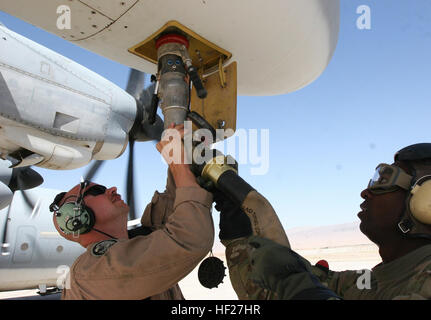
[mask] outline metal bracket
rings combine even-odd
[[[222,88],[225,88],[227,86],[225,73],[223,65],[223,57],[220,57],[219,60],[218,66],[219,74],[220,84]]]

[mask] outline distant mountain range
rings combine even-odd
[[[313,249],[333,247],[351,246],[360,245],[374,245],[359,229],[359,222],[354,222],[350,223],[317,227],[305,227],[288,229],[286,230],[292,249]]]
[[[359,228],[359,222],[341,224],[315,227],[301,227],[289,229],[286,229],[286,233],[289,239],[292,249],[296,250],[313,249],[317,249],[333,247],[339,247],[365,245],[375,246],[366,236],[362,234]],[[214,252],[224,252],[224,246],[216,239],[214,248]]]
[[[381,261],[378,251],[378,247],[362,234],[359,228],[359,222],[341,224],[315,227],[303,227],[287,229],[286,233],[289,239],[292,249],[304,257],[313,264],[319,260],[324,259],[328,261],[331,269],[335,271],[348,270],[355,270],[365,268],[371,268]],[[224,247],[216,238],[213,251],[218,257],[224,257]]]

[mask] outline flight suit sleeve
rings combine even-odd
[[[242,237],[234,239],[226,239],[221,241],[226,248],[225,252],[228,266],[231,284],[240,300],[260,300],[275,299],[274,292],[263,288],[250,279],[251,262],[250,251],[248,244],[249,237]],[[243,201],[241,210],[247,215],[250,221],[252,229],[252,236],[258,236],[270,239],[280,244],[290,248],[289,241],[282,225],[275,211],[267,199],[255,191],[251,191]]]
[[[114,244],[102,255],[97,255],[93,253],[94,245],[90,246],[87,251],[74,266],[72,270],[73,275],[71,285],[79,288],[81,297],[87,299],[143,299],[160,293],[170,288],[192,271],[203,257],[208,253],[212,246],[214,237],[214,230],[210,210],[212,203],[212,195],[200,187],[185,187],[176,189],[173,211],[166,219],[166,223],[160,228],[145,236],[139,236],[129,240],[121,240]]]
[[[313,266],[309,264],[312,273],[319,279],[321,283],[341,297],[344,297],[345,292],[351,288],[356,285],[358,278],[358,272],[355,270],[339,271],[323,270],[317,266]]]
[[[427,262],[418,266],[417,265],[415,272],[416,272],[415,276],[411,278],[408,283],[406,291],[409,292],[408,294],[398,295],[393,298],[395,300],[431,300],[431,262]]]
[[[422,300],[431,299],[431,263],[426,263],[416,267],[415,274],[413,277],[408,278],[408,281],[404,282],[400,282],[397,286],[391,286],[387,288],[382,287],[378,290],[366,297],[366,299],[382,299],[405,300]],[[339,296],[344,297],[349,290],[348,299],[361,299],[365,298],[361,294],[362,290],[358,289],[358,281],[363,270],[359,271],[347,271],[337,272],[331,271],[325,272],[314,265],[311,270],[320,280],[324,285],[338,294]]]
[[[173,213],[173,207],[175,199],[176,191],[176,186],[171,172],[168,168],[167,173],[167,179],[166,188],[163,193],[155,192],[150,203],[146,207],[142,216],[141,221],[142,226],[149,227],[153,231],[162,228],[167,221],[168,217]]]

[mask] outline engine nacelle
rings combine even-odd
[[[134,123],[137,111],[136,100],[122,89],[99,75],[61,55],[9,30],[0,25],[0,34],[2,38],[0,42],[0,137],[1,141],[0,152],[15,158],[20,162],[16,166],[34,165],[51,169],[73,169],[87,165],[92,159],[103,160],[118,158],[124,151],[129,139],[128,134]]]

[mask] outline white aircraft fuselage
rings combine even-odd
[[[84,252],[85,248],[76,243],[67,240],[60,236],[54,227],[52,220],[52,214],[48,209],[55,195],[61,191],[38,188],[26,191],[28,196],[37,201],[33,211],[25,204],[20,191],[15,192],[11,205],[0,211],[0,231],[2,236],[7,229],[6,242],[1,249],[0,260],[0,291],[31,289],[45,286],[50,287],[59,285],[62,278],[78,256]]]

